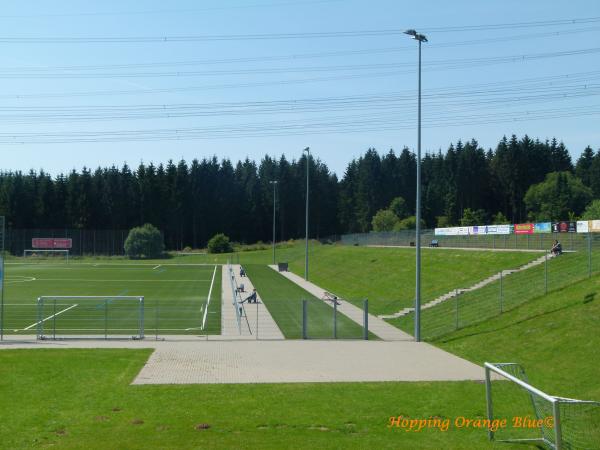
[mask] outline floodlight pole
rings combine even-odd
[[[309,264],[308,247],[309,225],[309,173],[310,153],[310,149],[311,148],[307,147],[302,151],[307,153],[306,160],[306,198],[305,221],[305,280],[308,281],[309,273]]]
[[[275,246],[276,234],[276,187],[278,183],[277,179],[269,182],[273,185],[273,228],[272,247],[273,261],[273,265],[277,264],[276,263],[276,250]]]
[[[415,341],[421,342],[421,326],[420,322],[421,304],[421,48],[422,42],[427,42],[426,36],[411,29],[404,32],[418,41],[418,137],[417,150],[416,173],[416,229],[415,228],[416,236],[416,269],[415,302]]]

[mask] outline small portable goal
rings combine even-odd
[[[144,296],[42,296],[37,299],[37,321],[34,325],[37,331],[37,339],[86,339],[144,339]]]

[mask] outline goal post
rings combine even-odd
[[[488,421],[491,425],[495,419],[506,419],[505,426],[488,429],[488,438],[499,442],[538,443],[557,450],[565,449],[594,448],[600,440],[600,402],[571,399],[550,395],[536,388],[529,383],[524,368],[518,363],[491,363],[485,362],[485,373],[487,416]],[[503,382],[492,385],[492,377]]]
[[[38,340],[49,339],[87,338],[96,339],[121,339],[125,338],[138,339],[144,339],[144,296],[107,296],[42,296],[37,299],[37,321],[29,327],[35,328]]]
[[[69,262],[69,249],[25,249],[23,253],[23,258],[33,258],[48,259],[54,257],[60,257],[64,258],[67,263]]]

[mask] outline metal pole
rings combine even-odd
[[[418,135],[416,177],[417,188],[416,197],[416,276],[415,299],[415,339],[418,343],[421,339],[420,332],[421,325],[420,323],[421,293],[421,238],[420,234],[421,228],[420,224],[421,218],[421,169],[420,165],[421,161],[421,49],[422,41],[418,40],[419,53],[418,58]]]
[[[337,300],[334,299],[333,302],[333,338],[336,339],[337,339]]]
[[[592,274],[592,246],[591,233],[588,232],[588,277],[591,278]]]
[[[256,326],[255,335],[255,339],[258,340],[259,321],[259,312],[258,301],[259,300],[255,299],[256,309]]]
[[[308,339],[307,330],[307,300],[302,300],[302,338],[304,339]]]
[[[549,293],[548,292],[548,253],[545,253],[544,270],[544,278],[545,290],[545,294]]]
[[[272,228],[273,226],[272,249],[273,260],[272,262],[274,266],[276,263],[276,249],[275,245],[276,237],[276,186],[278,182],[274,180],[269,183],[273,184],[273,211]]]
[[[305,280],[308,281],[309,273],[308,245],[309,225],[309,172],[310,154],[310,150],[308,146],[303,150],[307,152],[306,161],[306,199],[305,222],[306,222],[305,229]]]
[[[500,313],[504,312],[503,311],[503,271],[501,271],[500,274]]]
[[[458,289],[455,289],[455,329],[458,329],[459,327],[459,306]]]
[[[56,340],[56,299],[54,299],[53,306],[53,339]]]
[[[108,306],[107,299],[105,299],[104,302],[104,319],[105,337],[105,341],[107,338],[107,310]]]
[[[368,299],[365,299],[363,305],[363,338],[364,340],[368,340],[369,338],[368,323]]]
[[[140,335],[139,333],[140,339],[144,339],[144,297],[140,297],[139,299],[140,303]]]
[[[561,431],[560,408],[560,401],[555,400],[552,404],[554,419],[555,447],[556,450],[562,450],[562,435]]]
[[[492,388],[490,374],[490,369],[485,365],[485,375],[486,393],[487,415],[487,420],[491,423],[493,416],[493,408],[491,390]],[[494,440],[494,433],[489,426],[488,430],[488,434],[489,440]]]

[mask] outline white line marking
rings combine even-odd
[[[203,320],[201,328],[201,330],[203,330],[205,325],[207,314],[209,307],[211,296],[212,291],[214,283],[217,268],[216,264],[213,272],[211,284],[209,290],[208,297],[206,305],[206,309],[204,311]]]
[[[21,331],[25,331],[39,324],[55,317],[73,308],[78,306],[78,304],[74,304],[52,315],[25,328]]]
[[[150,282],[175,282],[179,283],[186,282],[186,283],[193,282],[208,282],[210,279],[94,279],[72,278],[50,278],[46,279],[42,278],[38,278],[37,281],[52,282],[74,281],[93,282],[141,282],[145,283]]]
[[[160,263],[159,265],[156,265],[155,268],[154,266],[152,270],[159,269],[157,268],[161,267]]]

